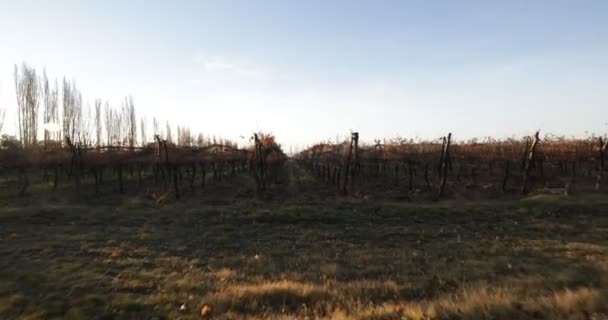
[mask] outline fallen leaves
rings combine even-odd
[[[165,192],[167,193],[159,194],[153,193],[149,195],[149,199],[153,200],[158,206],[164,206],[174,201],[175,200],[175,196],[170,192]]]
[[[206,304],[201,308],[201,316],[206,319],[210,318],[212,313],[212,307]]]

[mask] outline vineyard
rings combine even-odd
[[[552,137],[541,139],[538,131],[534,136],[521,139],[453,142],[451,134],[436,141],[418,141],[399,139],[366,145],[359,145],[359,133],[353,133],[348,141],[336,144],[324,143],[315,145],[301,152],[296,159],[315,176],[345,194],[363,194],[377,192],[393,192],[410,197],[420,196],[435,199],[452,195],[481,194],[492,197],[501,194],[527,194],[531,192],[542,192],[567,194],[574,192],[600,191],[603,187],[602,180],[606,172],[605,159],[608,142],[602,138],[578,139],[568,139]]]
[[[249,1],[245,0],[123,1],[36,1],[0,0],[0,320],[608,320],[608,84],[608,0],[574,1]]]
[[[153,190],[179,198],[182,188],[205,188],[206,180],[219,181],[232,177],[240,173],[249,173],[254,177],[258,191],[263,191],[276,174],[277,170],[286,161],[286,157],[271,135],[255,134],[253,148],[239,148],[223,144],[212,144],[204,146],[180,147],[156,136],[157,143],[141,147],[128,147],[114,146],[90,147],[73,144],[68,138],[64,146],[23,148],[17,145],[11,145],[0,150],[0,165],[6,178],[7,185],[16,187],[18,195],[24,196],[30,184],[30,175],[39,176],[43,182],[52,185],[52,190],[56,190],[64,180],[79,190],[83,184],[92,184],[95,193],[99,193],[105,183],[112,183],[117,187],[112,189],[124,194],[131,189],[138,191]]]
[[[554,193],[567,195],[573,192],[598,192],[604,189],[605,161],[608,142],[601,138],[580,139],[540,138],[539,134],[521,140],[453,142],[451,134],[436,141],[417,141],[400,139],[359,145],[359,133],[352,133],[351,140],[336,144],[324,143],[315,145],[295,155],[294,160],[315,177],[334,189],[337,195],[361,196],[386,193],[405,199],[417,198],[435,199],[472,195],[494,197],[507,194]],[[205,188],[207,180],[221,181],[242,173],[248,173],[255,182],[257,193],[264,192],[268,184],[275,180],[288,158],[275,141],[275,136],[255,133],[250,147],[240,148],[230,144],[179,145],[155,135],[155,142],[140,146],[90,146],[72,143],[68,136],[64,142],[24,147],[17,141],[4,142],[0,154],[0,163],[7,186],[16,187],[17,195],[24,195],[30,184],[30,175],[38,176],[54,190],[64,181],[78,188],[84,183],[91,184],[93,192],[99,193],[105,183],[113,184],[117,192],[152,190],[179,198],[183,189]]]
[[[256,133],[251,136],[248,144],[240,145],[227,139],[193,134],[189,128],[178,125],[176,138],[172,134],[174,128],[167,122],[164,129],[156,118],[152,119],[152,134],[148,133],[147,117],[137,117],[134,100],[131,96],[126,97],[118,109],[96,98],[93,107],[84,104],[82,95],[75,83],[63,79],[61,91],[56,80],[53,87],[45,72],[40,78],[34,69],[24,64],[15,68],[18,136],[3,135],[0,147],[0,170],[8,196],[25,195],[31,185],[40,184],[51,187],[44,190],[55,192],[61,184],[73,186],[75,190],[102,193],[109,189],[118,193],[145,193],[180,198],[184,190],[206,187],[208,181],[222,181],[246,172],[251,177],[258,195],[265,192],[269,184],[276,182],[288,158],[272,134]],[[361,197],[388,196],[395,199],[492,198],[500,196],[543,192],[564,194],[596,192],[603,190],[608,139],[592,137],[585,139],[535,135],[521,139],[498,140],[489,138],[483,140],[455,141],[451,134],[436,140],[393,139],[364,143],[357,132],[353,132],[348,140],[340,143],[319,143],[293,155],[295,163],[323,182],[338,195]],[[4,123],[5,109],[0,109],[0,131]]]
[[[134,101],[131,96],[125,98],[120,108],[112,108],[107,101],[104,108],[101,99],[96,99],[93,108],[84,106],[82,95],[75,83],[63,79],[62,91],[55,80],[54,88],[50,83],[45,71],[40,78],[33,68],[24,63],[21,67],[15,66],[15,80],[18,111],[18,136],[2,135],[0,149],[0,170],[7,196],[24,196],[33,185],[51,186],[42,190],[55,193],[64,184],[81,193],[88,192],[99,194],[108,190],[118,193],[139,193],[152,194],[162,202],[169,198],[180,198],[184,189],[205,188],[208,180],[213,182],[225,180],[244,172],[252,176],[258,193],[265,190],[269,182],[276,178],[278,169],[288,159],[272,134],[255,133],[251,136],[249,145],[239,146],[230,140],[198,134],[194,136],[187,127],[178,126],[176,139],[172,138],[173,127],[168,122],[162,130],[158,120],[153,118],[153,131],[151,135],[147,132],[147,117],[137,118]],[[6,109],[0,109],[0,131],[3,127]],[[44,108],[41,115],[40,106]]]
[[[318,143],[288,156],[273,133],[255,132],[239,143],[211,135],[195,134],[187,127],[163,125],[154,117],[149,131],[146,117],[137,117],[134,100],[130,95],[117,108],[96,98],[92,108],[86,107],[76,83],[63,80],[62,91],[25,64],[15,70],[17,105],[17,135],[2,135],[0,142],[0,265],[0,319],[419,319],[605,319],[608,314],[608,263],[606,178],[608,139],[594,136],[584,139],[536,134],[518,139],[458,140],[452,133],[435,140],[399,139],[371,141],[355,131],[342,141]],[[0,131],[6,109],[0,109]]]

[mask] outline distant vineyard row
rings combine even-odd
[[[103,108],[101,99],[96,99],[93,108],[84,106],[82,95],[74,82],[63,79],[61,92],[56,80],[51,87],[45,71],[40,78],[35,70],[24,63],[21,67],[15,66],[15,80],[17,103],[17,137],[3,135],[0,144],[0,172],[9,186],[22,196],[30,185],[30,177],[40,175],[56,190],[62,182],[67,182],[79,189],[82,183],[93,183],[96,194],[110,179],[121,193],[133,188],[140,190],[150,185],[163,192],[172,192],[177,198],[184,187],[204,186],[209,176],[215,181],[233,176],[240,172],[247,172],[254,177],[258,190],[264,190],[268,182],[287,158],[271,134],[255,133],[247,146],[239,146],[231,140],[201,135],[195,135],[186,127],[177,127],[177,135],[173,139],[172,128],[167,121],[165,128],[153,117],[153,131],[150,136],[147,131],[147,121],[145,117],[137,118],[133,97],[126,97],[120,108],[113,108],[106,102]],[[0,109],[0,131],[4,122],[5,109]]]
[[[314,175],[345,193],[394,190],[399,190],[410,195],[425,193],[430,196],[437,198],[449,193],[453,194],[471,192],[508,193],[517,191],[525,194],[534,191],[557,192],[571,192],[575,186],[579,190],[601,190],[606,169],[605,161],[608,142],[603,138],[575,139],[548,137],[541,139],[540,134],[522,139],[474,141],[453,143],[451,134],[436,141],[395,140],[383,143],[379,142],[369,145],[359,145],[359,133],[352,133],[350,140],[339,143],[319,143],[301,152],[297,157]]]
[[[205,146],[180,146],[156,136],[156,142],[140,147],[106,146],[102,147],[89,147],[72,143],[68,137],[64,146],[59,144],[52,146],[32,146],[25,148],[20,143],[0,149],[0,172],[8,182],[11,177],[16,177],[16,190],[18,195],[24,195],[30,185],[30,176],[40,176],[56,190],[62,182],[67,182],[78,190],[83,182],[94,185],[95,193],[99,193],[102,186],[110,180],[115,183],[119,192],[124,193],[129,188],[139,191],[152,188],[164,193],[170,192],[178,199],[184,186],[192,189],[196,187],[205,188],[205,181],[210,178],[214,181],[220,181],[242,172],[250,174],[254,177],[259,192],[263,191],[287,158],[272,135],[254,134],[252,147],[244,148],[236,148],[232,146],[220,144],[213,144]]]

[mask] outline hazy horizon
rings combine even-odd
[[[288,151],[289,146],[301,146],[345,136],[351,131],[359,131],[364,141],[396,137],[433,139],[452,131],[457,139],[492,136],[498,138],[528,135],[535,131],[578,137],[607,133],[608,112],[604,76],[608,70],[608,2],[599,1],[552,1],[493,3],[481,1],[443,2],[431,1],[308,1],[215,2],[183,1],[174,2],[112,1],[94,3],[75,1],[2,1],[0,7],[0,108],[8,109],[4,133],[16,134],[16,107],[13,66],[26,62],[41,72],[45,68],[51,80],[73,79],[83,94],[84,107],[99,98],[118,108],[124,96],[133,95],[138,116],[153,117],[206,134],[221,136],[241,143],[255,131],[273,132]]]

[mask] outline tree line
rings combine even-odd
[[[117,146],[131,148],[146,145],[153,142],[148,135],[147,117],[143,116],[138,118],[133,97],[129,95],[124,98],[119,107],[114,107],[98,98],[94,100],[93,107],[88,104],[84,105],[82,94],[75,81],[63,78],[60,85],[57,79],[50,81],[44,68],[42,74],[25,62],[14,66],[14,77],[17,105],[17,136],[13,138],[17,140],[19,145],[24,148],[56,146],[60,147],[68,143],[72,143],[87,147]],[[188,127],[177,126],[174,139],[173,129],[168,120],[163,126],[158,119],[152,118],[152,135],[157,136],[171,144],[191,147],[221,144],[236,147],[236,143],[229,140],[199,134],[195,136]],[[0,133],[5,122],[6,107],[0,106]],[[3,139],[11,139],[11,136],[4,135]]]

